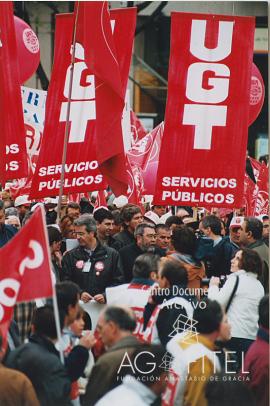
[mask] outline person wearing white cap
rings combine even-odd
[[[28,198],[28,195],[21,195],[16,198],[14,202],[14,206],[18,209],[19,216],[21,224],[26,214],[29,210],[30,204],[30,202]]]
[[[241,224],[243,223],[244,219],[244,217],[240,216],[235,216],[237,217],[233,217],[230,223],[229,230],[229,236],[226,236],[225,239],[228,239],[232,245],[239,249],[240,247],[240,234]]]

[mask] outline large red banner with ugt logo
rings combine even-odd
[[[161,149],[155,196],[155,202],[159,204],[176,204],[196,206],[235,207],[240,206],[242,201],[245,169],[245,160],[248,130],[249,103],[255,20],[251,17],[240,17],[202,14],[172,13],[171,26],[171,46],[168,95],[166,110],[164,134]]]

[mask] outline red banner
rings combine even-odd
[[[136,143],[145,136],[147,135],[147,132],[143,126],[141,122],[134,112],[131,110],[130,114],[131,126],[131,131],[132,135],[133,143]]]
[[[53,296],[50,265],[50,258],[45,221],[44,210],[38,207],[27,223],[4,247],[0,249],[1,288],[0,295],[0,325],[2,333],[6,333],[13,312],[13,308],[16,302],[32,300],[38,298],[48,297]]]
[[[0,163],[0,181],[4,180],[18,178],[27,176],[28,169],[27,164],[26,146],[22,104],[18,65],[17,64],[17,49],[15,33],[13,10],[13,2],[0,2],[0,95],[0,134],[1,132],[0,151],[1,156]]]
[[[253,17],[242,17],[202,14],[172,13],[171,24],[171,49],[169,75],[168,96],[166,110],[164,136],[161,148],[155,198],[157,204],[178,204],[190,206],[236,207],[242,204],[249,114],[249,102],[255,21]]]
[[[115,89],[110,96],[105,91],[109,85],[105,85],[107,78],[103,78],[103,72],[99,70],[99,62],[96,58],[102,58],[102,54],[95,54],[95,59],[90,61],[91,70],[88,69],[87,59],[90,53],[95,51],[88,49],[89,44],[84,43],[84,35],[88,38],[93,38],[93,44],[100,39],[99,34],[93,35],[93,24],[85,19],[94,18],[94,14],[89,12],[86,16],[83,12],[87,6],[80,2],[77,26],[77,36],[70,116],[70,123],[65,172],[64,194],[106,189],[108,183],[117,190],[117,184],[124,186],[120,176],[125,176],[125,160],[121,162],[120,154],[117,158],[116,150],[123,147],[122,130],[116,134],[116,128],[121,128],[121,119],[122,111],[119,119],[117,103],[115,108],[109,104],[113,102],[115,95]],[[55,54],[53,70],[48,94],[45,127],[39,160],[32,184],[31,193],[31,198],[58,195],[60,186],[61,162],[64,139],[68,90],[70,79],[71,48],[72,40],[73,14],[58,15],[56,21]],[[123,18],[119,18],[120,13],[114,14],[115,24],[115,33],[120,66],[121,79],[120,84],[128,82],[127,61],[130,62],[136,15],[132,8],[127,18],[131,25],[125,27],[129,44],[122,44],[124,39],[121,33],[123,29]],[[119,171],[119,184],[117,180],[113,181],[111,177],[104,178],[102,163],[106,166],[110,165],[112,177]],[[104,63],[104,57],[102,61],[102,69],[108,68],[107,75],[112,74],[109,63]],[[95,6],[101,11],[100,7],[101,1]],[[121,86],[119,90],[122,95],[124,91]],[[87,26],[86,33],[82,28]],[[57,138],[57,148],[54,147]],[[103,97],[106,103],[101,102]],[[106,131],[103,127],[106,122]],[[124,161],[124,169],[121,167]],[[101,163],[101,168],[97,163]]]
[[[257,184],[255,185],[254,196],[255,202],[255,206],[253,215],[255,216],[264,215],[269,215],[269,175],[267,166],[263,163],[261,166],[257,180]]]

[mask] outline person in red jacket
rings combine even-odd
[[[261,300],[259,304],[259,327],[256,340],[250,347],[244,359],[244,367],[243,371],[249,371],[249,381],[245,381],[253,392],[255,396],[257,406],[269,406],[269,295],[265,295]]]

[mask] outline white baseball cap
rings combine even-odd
[[[233,217],[230,223],[230,224],[229,228],[240,227],[241,227],[241,226],[244,221],[244,217],[242,216],[235,216],[237,217]]]
[[[28,195],[21,195],[16,198],[14,202],[14,206],[17,207],[24,205],[30,205],[30,202],[28,198]]]

